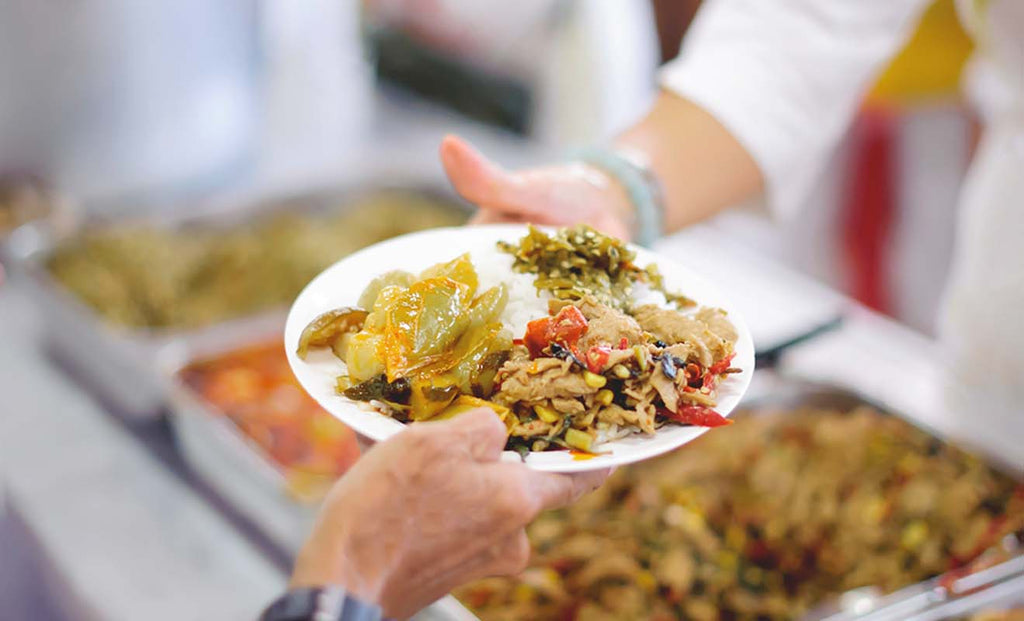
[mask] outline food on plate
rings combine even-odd
[[[387,272],[372,280],[359,298],[358,306],[329,310],[312,321],[301,334],[296,353],[304,359],[312,349],[329,349],[347,366],[337,380],[337,392],[404,422],[446,417],[471,402],[492,408],[509,427],[509,448],[522,453],[560,448],[598,454],[604,442],[638,432],[652,434],[666,423],[712,427],[730,423],[715,410],[718,384],[740,370],[731,366],[738,334],[722,310],[698,305],[680,295],[666,294],[656,266],[635,266],[635,254],[619,241],[582,226],[548,235],[534,228],[516,244],[502,243],[492,251],[463,255],[415,274],[402,271]]]
[[[193,328],[287,304],[318,273],[343,256],[384,239],[427,228],[461,224],[466,213],[450,204],[408,193],[378,193],[324,214],[305,213],[300,210],[280,211],[260,219],[253,225],[233,228],[188,226],[175,229],[125,224],[86,233],[58,247],[46,264],[55,280],[113,324],[145,328]]]
[[[316,499],[326,492],[327,487],[357,459],[359,452],[353,432],[322,408],[301,388],[290,369],[285,351],[278,339],[246,347],[192,363],[179,372],[179,379],[214,413],[223,416],[241,431],[287,478],[290,491],[300,499]]]
[[[589,295],[601,303],[624,311],[632,305],[633,286],[643,283],[665,295],[668,301],[683,307],[695,306],[696,302],[682,295],[670,293],[665,290],[662,276],[654,263],[642,269],[634,264],[635,254],[620,241],[586,227],[563,228],[551,235],[530,226],[530,232],[516,244],[502,243],[498,246],[514,256],[514,271],[538,275],[534,285],[539,291],[549,291],[556,299],[577,300]]]
[[[456,596],[484,621],[523,619],[648,619],[653,620],[792,619],[850,589],[874,584],[887,592],[927,579],[968,561],[1007,535],[1024,528],[1024,491],[1019,484],[971,456],[897,419],[864,407],[845,412],[821,408],[740,414],[728,434],[707,434],[678,452],[618,470],[606,484],[571,507],[541,515],[528,529],[534,557],[519,577],[485,579],[457,590]]]

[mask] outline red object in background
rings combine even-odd
[[[302,388],[292,373],[280,338],[235,350],[191,364],[180,371],[183,381],[208,403],[214,411],[224,415],[258,446],[261,451],[276,464],[289,480],[290,490],[299,497],[315,499],[360,456],[354,432],[320,407]]]
[[[850,295],[870,308],[883,312],[891,311],[890,285],[887,268],[892,229],[895,221],[898,165],[897,140],[897,114],[888,108],[875,106],[863,110],[852,130],[852,144],[848,178],[850,183],[843,208],[841,236],[849,277]]]

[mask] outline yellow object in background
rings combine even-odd
[[[958,96],[960,74],[973,49],[973,43],[961,26],[954,4],[954,0],[937,0],[926,11],[917,30],[906,47],[895,59],[876,84],[869,97],[870,101],[894,103],[912,103],[924,99],[946,98]]]

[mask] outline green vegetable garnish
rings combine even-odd
[[[695,305],[693,301],[679,294],[666,291],[662,276],[654,264],[642,269],[634,264],[635,253],[619,240],[599,232],[585,224],[570,228],[562,228],[551,236],[531,226],[528,234],[517,243],[499,242],[498,248],[514,256],[513,269],[518,272],[536,274],[535,287],[542,291],[548,291],[557,299],[575,301],[589,295],[602,303],[624,311],[631,306],[633,285],[642,282],[665,295],[668,300],[680,307]]]

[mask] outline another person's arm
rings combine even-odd
[[[763,193],[772,207],[782,211],[798,207],[851,119],[869,82],[905,40],[926,0],[903,0],[855,2],[848,0],[709,0],[698,14],[679,59],[667,66],[662,75],[663,91],[648,115],[616,139],[615,145],[643,152],[663,187],[665,198],[665,230],[672,231]],[[478,222],[527,221],[550,224],[586,222],[620,235],[628,232],[631,206],[625,191],[612,178],[591,166],[573,163],[510,173],[483,158],[457,137],[443,142],[440,155],[454,187],[465,197],[481,207]]]
[[[573,476],[538,472],[521,464],[498,461],[506,441],[506,428],[493,413],[482,409],[442,422],[416,424],[368,451],[335,485],[322,508],[313,531],[298,556],[290,587],[340,587],[362,603],[379,606],[387,618],[406,618],[460,585],[485,576],[514,574],[525,568],[530,551],[524,528],[540,511],[566,505],[601,483],[609,474],[605,470]]]

